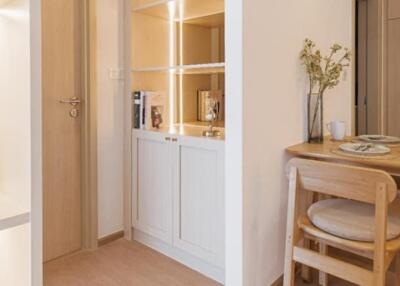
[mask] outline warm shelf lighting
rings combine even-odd
[[[175,66],[175,57],[174,52],[175,44],[175,20],[176,2],[174,1],[169,1],[168,3],[169,21],[169,65],[170,67]],[[175,74],[173,70],[169,70],[169,92],[170,94],[169,98],[170,120],[169,124],[170,128],[173,128],[174,122],[174,103],[175,79],[174,81]]]
[[[182,66],[184,65],[183,48],[183,30],[184,10],[184,0],[180,0],[179,3],[179,31],[180,35],[179,42],[180,47],[179,49],[180,53],[179,58],[180,56],[179,65]],[[183,98],[183,70],[184,69],[180,68],[179,73],[179,105],[180,117],[179,115],[181,127],[183,123],[183,103],[184,105]]]

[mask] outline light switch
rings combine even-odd
[[[114,80],[123,80],[124,78],[124,70],[122,69],[118,69],[112,68],[110,69],[109,70],[109,79]]]

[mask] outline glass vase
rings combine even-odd
[[[319,93],[309,93],[308,96],[307,116],[308,124],[307,138],[309,143],[322,143],[324,138],[323,137],[323,94]]]

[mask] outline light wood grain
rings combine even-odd
[[[84,44],[84,76],[85,80],[84,85],[85,90],[83,94],[85,104],[81,107],[83,108],[82,119],[82,176],[82,248],[87,249],[96,249],[98,237],[97,186],[97,35],[96,0],[84,0]]]
[[[398,0],[388,0],[388,13],[389,19],[395,19],[400,18],[400,1]]]
[[[298,171],[296,167],[291,167],[290,172],[289,187],[288,210],[286,232],[286,245],[284,271],[284,279],[283,286],[294,286],[295,280],[295,263],[293,259],[294,251],[294,246],[298,242],[299,238],[299,229],[297,224],[296,219],[298,215],[298,211],[299,205],[297,204],[298,200],[298,193],[299,189],[298,182]]]
[[[100,247],[110,243],[124,237],[124,231],[119,231],[101,238],[99,239],[98,240],[98,246]]]
[[[319,271],[319,282],[321,286],[328,286],[328,274],[322,271]],[[319,251],[321,255],[327,256],[328,254],[328,246],[323,243],[319,243]]]
[[[370,286],[378,285],[374,284],[373,276],[372,272],[369,271],[357,266],[326,256],[324,256],[315,252],[297,247],[295,247],[293,257],[295,261],[309,265],[309,266],[338,277],[340,277],[357,285]]]
[[[162,66],[167,67],[170,65],[169,60],[169,23],[167,20],[146,15],[139,13],[132,13],[132,28],[131,33],[132,49],[132,67],[137,68],[158,67]]]
[[[197,18],[220,13],[224,12],[224,0],[180,0],[176,1],[175,20],[178,21],[179,19],[179,8],[181,1],[183,5],[183,19],[190,19]],[[168,0],[133,0],[132,5],[133,11],[144,14],[165,19],[168,19],[169,14],[168,7]]]
[[[336,276],[359,285],[374,285],[381,286],[385,285],[386,273],[389,266],[400,248],[398,244],[400,238],[387,241],[386,234],[388,210],[389,204],[394,201],[397,195],[396,183],[388,173],[378,170],[297,158],[289,160],[288,166],[289,170],[289,192],[287,234],[287,240],[285,260],[285,273],[284,286],[294,285],[294,261],[319,270],[325,274],[320,276],[321,284],[327,285],[325,273]],[[297,211],[300,205],[301,198],[306,199],[306,191],[310,191],[358,201],[375,205],[375,239],[373,243],[367,243],[344,239],[324,231],[312,225],[307,216]],[[327,256],[326,246],[336,247],[345,250],[350,250],[370,252],[373,260],[373,271]],[[321,244],[319,253],[299,245],[297,240],[311,239]],[[387,249],[392,242],[395,248]],[[299,232],[299,238],[294,240],[293,237],[297,237]]]
[[[125,96],[123,98],[124,105],[123,114],[123,151],[125,155],[123,161],[123,201],[124,199],[123,208],[123,219],[125,239],[132,240],[132,98],[127,95],[131,94],[132,88],[132,75],[131,71],[132,53],[132,44],[131,37],[127,36],[123,38],[123,55],[125,60],[123,64],[124,70],[124,79],[125,77],[124,92]],[[124,35],[132,35],[132,28],[131,1],[123,1],[123,31]]]
[[[358,15],[357,20],[357,36],[357,51],[356,55],[357,59],[357,82],[358,80],[357,89],[357,119],[356,134],[368,134],[367,125],[367,102],[366,100],[368,92],[367,86],[368,84],[368,69],[367,59],[368,51],[367,47],[368,31],[367,23],[368,17],[367,11],[368,3],[367,1],[357,1],[357,11]]]
[[[83,56],[82,28],[83,10],[82,1],[44,0],[42,4],[42,33],[43,39],[42,46],[43,60],[42,64],[43,72],[43,163],[44,229],[44,260],[46,261],[80,249],[82,241],[81,207],[81,118],[74,119],[69,116],[71,106],[59,104],[59,100],[74,97],[81,97],[83,93]]]
[[[390,202],[388,195],[387,183],[379,182],[375,184],[376,188],[375,225],[375,229],[374,256],[374,261],[373,270],[375,275],[374,284],[376,286],[385,286],[385,281],[386,269],[385,264],[391,262],[386,262],[386,246],[387,240],[386,236],[387,230],[387,221],[388,205]]]
[[[320,162],[313,160],[306,160],[298,158],[294,158],[289,162],[288,167],[296,166],[300,175],[299,180],[300,187],[304,190],[350,199],[372,204],[376,203],[377,196],[376,195],[377,191],[375,185],[377,182],[387,185],[388,202],[392,202],[397,197],[397,187],[393,178],[388,174],[380,170],[369,169],[360,167],[355,167],[346,165],[342,165],[326,162]]]
[[[400,118],[399,114],[400,110],[400,43],[400,18],[396,19],[390,20],[388,22],[388,62],[387,66],[388,70],[387,72],[388,96],[387,114],[388,130],[388,134],[394,136],[400,136]],[[398,5],[399,14],[400,16],[400,4]],[[400,0],[396,0],[397,3],[400,3]]]
[[[397,285],[400,285],[400,253],[397,253],[395,260],[395,265],[394,269],[395,273],[395,278]]]
[[[119,240],[102,247],[93,252],[84,252],[54,261],[45,264],[44,275],[44,286],[125,286],[129,285],[148,286],[216,286],[221,285],[216,282],[186,267],[147,247],[135,242],[129,242],[125,240]]]
[[[398,145],[389,146],[391,149],[391,159],[383,159],[371,157],[353,156],[345,156],[331,151],[334,150],[338,150],[340,145],[347,142],[342,142],[332,141],[327,137],[322,144],[317,144],[301,143],[287,148],[286,151],[290,154],[297,156],[320,160],[331,162],[345,163],[346,164],[374,168],[384,170],[393,175],[400,175],[400,146]],[[348,138],[347,141],[349,141],[356,138]]]

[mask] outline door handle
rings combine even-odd
[[[69,104],[73,106],[75,106],[81,103],[81,100],[77,97],[71,97],[73,98],[62,100],[60,100],[60,103],[63,104]]]

